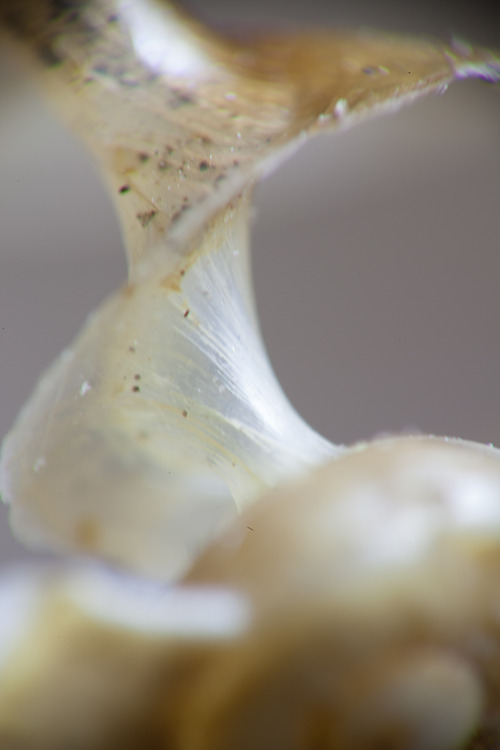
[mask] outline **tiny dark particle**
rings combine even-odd
[[[49,67],[54,67],[62,63],[62,59],[49,44],[44,45],[40,45],[38,52],[40,59],[43,63]]]
[[[136,217],[143,228],[146,228],[152,220],[157,213],[154,209],[150,211],[137,213]]]
[[[255,530],[252,528],[253,527],[247,526],[247,530],[248,529],[251,531]]]
[[[109,71],[109,68],[107,64],[103,63],[99,63],[93,67],[93,72],[103,75],[108,75]]]
[[[185,410],[182,411],[182,415],[185,419],[188,415],[188,412]]]
[[[177,109],[183,106],[190,105],[194,103],[194,98],[190,94],[180,91],[175,90],[171,92],[171,98],[167,102],[167,106],[171,109]]]
[[[141,379],[141,375],[139,374],[135,374],[134,377],[135,380],[139,380]]]
[[[186,310],[184,313],[183,317],[186,318],[188,317],[190,311],[191,310],[187,309]]]
[[[134,392],[138,392],[140,391],[140,387],[137,385],[136,385],[132,387],[132,391]]]
[[[77,23],[80,19],[80,12],[77,10],[73,10],[67,17],[66,19],[65,19],[67,23]]]
[[[210,166],[208,162],[206,160],[202,160],[199,164],[199,167],[200,171],[204,171],[208,170]]]
[[[180,275],[183,276],[185,275],[185,269],[181,269],[180,271]]]
[[[185,212],[190,207],[186,204],[183,204],[180,208],[180,209],[175,212],[172,216],[172,223],[174,223],[179,220],[179,219],[184,211]]]
[[[107,17],[107,22],[110,23],[116,23],[119,19],[118,14],[112,14]]]
[[[130,186],[128,185],[124,185],[118,189],[120,194],[124,194],[130,191]]]
[[[377,72],[377,68],[373,66],[367,66],[362,69],[362,72],[368,75],[369,75],[373,74]]]
[[[131,353],[135,353],[136,350],[134,346],[130,345],[132,346],[129,346],[129,350]]]
[[[150,155],[148,153],[144,152],[139,152],[138,157],[138,158],[141,163],[145,163],[146,162],[150,159]]]
[[[234,161],[233,159],[233,164],[235,167],[239,166],[239,161],[235,159]]]

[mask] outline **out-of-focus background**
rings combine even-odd
[[[259,188],[253,234],[255,282],[263,332],[274,368],[291,402],[316,429],[335,442],[349,442],[384,432],[417,430],[500,444],[500,90],[478,82],[455,84],[445,96],[427,99],[392,117],[372,122],[341,136],[324,137],[311,142]],[[88,313],[125,279],[125,263],[112,207],[86,154],[44,106],[33,87],[0,48],[0,436],[5,435],[40,374],[76,334]],[[500,21],[489,3],[404,2],[255,0],[251,2],[191,0],[186,5],[220,26],[313,25],[364,26],[449,37],[453,35],[500,48]],[[9,536],[6,509],[0,508],[0,565],[26,554]]]

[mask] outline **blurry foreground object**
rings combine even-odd
[[[500,463],[498,450],[474,444],[423,437],[387,439],[357,446],[347,455],[262,498],[243,514],[244,537],[238,524],[201,556],[183,581],[171,587],[81,566],[60,570],[20,571],[0,580],[0,746],[42,750],[134,748],[181,750],[256,750],[265,746],[281,750],[407,748],[422,750],[461,749],[481,724],[494,733],[500,694],[500,634],[497,583],[500,572]],[[477,738],[474,748],[490,747]]]
[[[167,747],[182,750],[349,748],[461,748],[481,722],[494,720],[498,689],[495,582],[500,518],[500,456],[494,449],[430,439],[395,439],[349,449],[331,444],[309,428],[290,406],[272,372],[260,337],[250,277],[248,223],[253,184],[314,133],[347,128],[372,115],[391,111],[460,77],[500,80],[500,60],[492,53],[472,47],[373,34],[274,34],[237,42],[204,29],[168,4],[95,0],[72,3],[0,0],[0,16],[7,39],[35,61],[48,91],[67,120],[90,146],[115,201],[127,250],[130,281],[91,316],[77,340],[46,373],[3,444],[0,483],[15,532],[31,546],[97,557],[157,580],[137,586],[138,607],[155,607],[141,600],[141,588],[169,583],[168,594],[187,615],[184,633],[173,627],[170,603],[159,615],[162,626],[151,635],[147,617],[130,633],[128,624],[98,625],[75,601],[80,585],[68,572],[37,583],[40,601],[27,619],[27,634],[7,650],[0,680],[0,738],[19,748]],[[200,614],[204,606],[219,613],[214,643]],[[93,571],[86,589],[99,592],[100,574]],[[191,592],[207,593],[191,611]],[[110,588],[108,611],[117,606]]]

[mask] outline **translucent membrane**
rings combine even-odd
[[[39,64],[45,84],[71,125],[87,141],[114,198],[122,225],[129,266],[129,283],[93,315],[76,341],[47,372],[3,445],[0,478],[1,495],[11,506],[14,531],[32,545],[95,554],[169,581],[180,576],[209,542],[219,536],[242,510],[267,490],[342,453],[308,428],[290,407],[274,377],[261,342],[253,302],[248,259],[248,207],[254,180],[270,171],[312,133],[345,129],[372,115],[391,111],[431,91],[443,91],[452,79],[474,76],[493,81],[500,79],[499,58],[489,51],[383,34],[316,32],[266,35],[238,42],[206,30],[166,4],[96,0],[71,6],[49,0],[27,0],[21,4],[2,2],[0,15],[7,34],[22,43]]]

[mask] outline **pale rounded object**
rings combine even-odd
[[[500,634],[498,580],[500,573],[500,452],[482,445],[434,438],[389,438],[355,447],[351,452],[292,485],[268,495],[244,514],[245,536],[237,528],[200,558],[187,578],[190,583],[228,586],[246,594],[254,608],[255,626],[216,660],[207,663],[188,701],[187,713],[198,716],[197,724],[183,726],[185,746],[198,750],[235,748],[251,750],[266,746],[299,750],[316,747],[371,750],[375,747],[448,750],[461,748],[478,726],[494,717],[500,705]]]
[[[226,750],[308,750],[319,747],[329,750],[460,750],[478,727],[494,719],[500,691],[500,635],[497,588],[500,542],[500,462],[497,450],[474,444],[420,437],[387,439],[361,446],[296,483],[268,494],[243,514],[244,532],[238,523],[201,557],[179,587],[170,587],[92,567],[74,566],[65,572],[17,574],[0,589],[0,601],[11,610],[0,635],[0,740],[28,750],[119,749]]]

